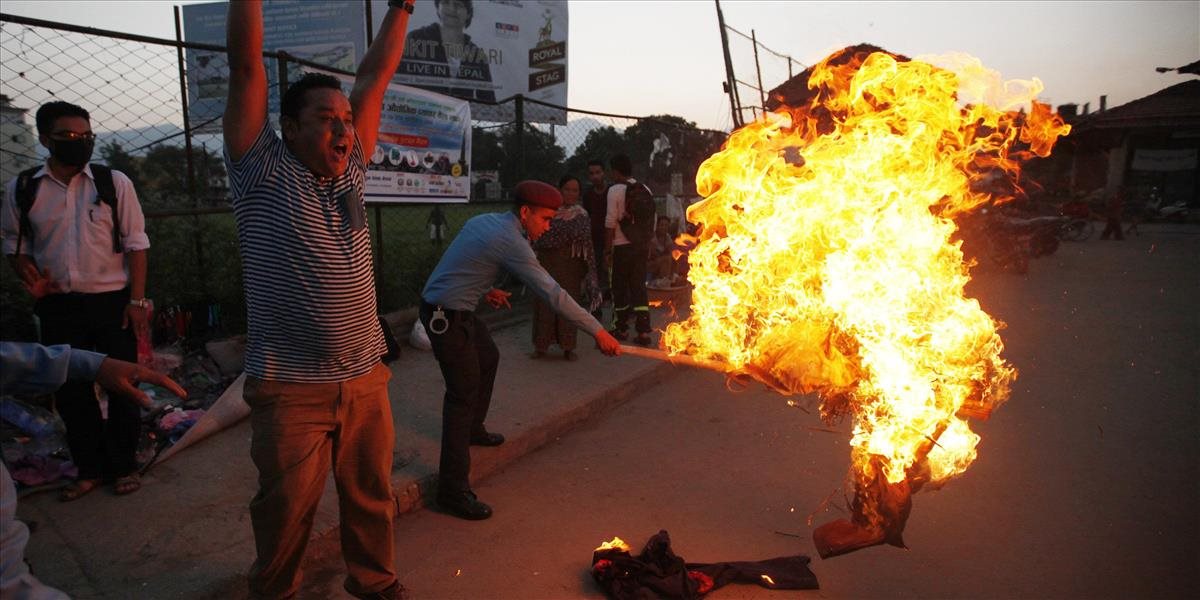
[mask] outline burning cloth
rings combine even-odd
[[[782,557],[761,561],[710,563],[687,563],[672,551],[668,532],[663,530],[649,539],[641,553],[635,557],[630,554],[629,547],[619,538],[606,542],[594,551],[591,571],[594,579],[609,597],[619,600],[637,600],[660,597],[675,599],[687,599],[698,598],[715,589],[731,583],[754,583],[770,589],[820,589],[816,577],[808,568],[809,557],[801,555]]]
[[[910,495],[923,486],[935,487],[964,472],[975,458],[980,437],[969,428],[967,417],[984,418],[1007,399],[1017,370],[1002,358],[1001,325],[964,292],[971,268],[955,238],[958,217],[995,201],[982,184],[1002,177],[1017,183],[1022,159],[1048,155],[1056,139],[1071,129],[1045,105],[1035,101],[1041,81],[1005,81],[974,58],[961,55],[912,60],[870,47],[851,47],[832,55],[808,71],[806,91],[786,98],[794,102],[732,133],[722,150],[702,163],[695,180],[704,199],[687,210],[688,220],[700,226],[688,259],[693,292],[690,317],[665,329],[662,346],[669,352],[726,364],[729,372],[752,376],[784,394],[817,394],[823,421],[851,423],[851,519],[817,530],[816,545],[823,558],[883,542],[903,546],[900,535],[911,506]]]

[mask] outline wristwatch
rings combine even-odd
[[[148,308],[152,305],[152,301],[147,298],[143,298],[139,299],[132,299],[128,302],[131,306],[135,306],[141,308]]]
[[[388,0],[388,6],[394,8],[401,8],[411,14],[413,13],[414,9],[415,0]]]

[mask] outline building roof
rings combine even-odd
[[[1200,127],[1200,79],[1193,79],[1166,88],[1155,93],[1108,110],[1084,116],[1074,123],[1078,130],[1122,128]]]

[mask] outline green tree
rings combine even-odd
[[[718,150],[725,135],[698,129],[693,122],[674,115],[655,115],[640,120],[625,130],[627,153],[633,161],[635,176],[647,182],[656,193],[664,193],[669,190],[672,175],[678,173],[684,181],[684,195],[694,195],[694,182],[696,171],[701,163]]]
[[[578,146],[573,154],[565,163],[565,172],[584,179],[586,175],[588,161],[595,159],[603,161],[607,170],[608,161],[614,154],[626,152],[626,143],[624,135],[613,126],[604,126],[588,132],[582,144]]]
[[[518,181],[526,179],[535,179],[556,184],[562,174],[565,151],[558,145],[551,134],[526,123],[522,129],[512,126],[504,128],[503,143],[506,158],[501,167],[501,182],[505,189],[511,189]]]
[[[502,147],[502,141],[497,129],[493,128],[485,128],[473,127],[472,132],[471,169],[476,170],[499,170],[504,158],[504,151]]]
[[[142,187],[138,190],[140,196],[144,196],[143,205],[158,209],[175,208],[192,208],[193,201],[188,189],[187,153],[185,147],[160,144],[150,148],[141,162]],[[223,162],[219,156],[203,147],[193,147],[192,156],[196,198],[200,199],[201,204],[219,204],[224,202],[225,171]]]
[[[124,150],[124,149],[118,142],[109,142],[100,149],[100,155],[108,166],[115,170],[120,171],[130,178],[134,186],[134,189],[140,191],[141,187],[140,169],[138,163],[138,159]]]

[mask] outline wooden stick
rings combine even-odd
[[[682,354],[672,355],[660,350],[628,345],[621,345],[621,351],[623,355],[630,355],[667,362],[678,365],[695,367],[723,373],[729,372],[731,368],[727,363],[706,359],[702,359]]]

